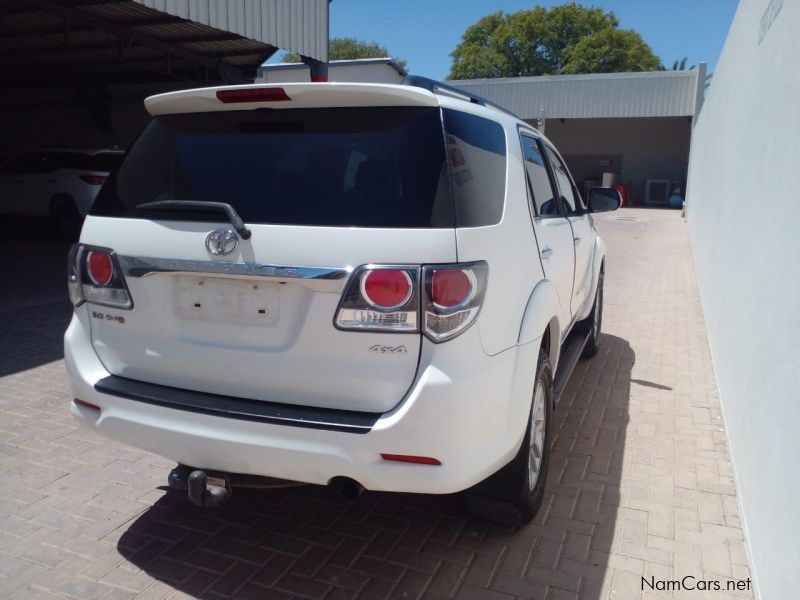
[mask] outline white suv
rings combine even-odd
[[[117,166],[123,155],[122,150],[106,149],[79,149],[55,148],[22,153],[9,158],[0,167],[0,214],[42,217],[49,217],[64,235],[75,239],[80,228],[81,220],[88,212],[98,192],[112,170]]]
[[[69,258],[69,289],[75,312],[65,338],[66,362],[75,398],[72,414],[97,432],[177,461],[169,483],[203,506],[220,503],[238,483],[269,486],[278,479],[335,486],[350,496],[364,489],[442,494],[466,490],[471,508],[480,515],[512,524],[528,521],[541,503],[549,454],[551,413],[579,356],[596,353],[601,321],[604,250],[590,214],[620,206],[614,190],[595,189],[586,208],[559,154],[536,129],[484,100],[416,76],[399,85],[316,83],[222,87],[167,93],[145,100],[154,118],[100,192]]]

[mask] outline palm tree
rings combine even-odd
[[[673,71],[677,71],[692,70],[696,68],[696,65],[693,65],[687,69],[686,64],[689,57],[685,57],[679,60],[675,60],[671,69]],[[659,70],[664,71],[669,70],[662,64]]]

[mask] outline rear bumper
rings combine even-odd
[[[379,416],[367,433],[294,426],[217,416],[140,401],[96,389],[96,383],[110,376],[92,348],[85,309],[77,309],[65,337],[65,358],[74,397],[101,407],[100,412],[72,402],[71,413],[86,426],[103,435],[193,467],[244,474],[261,475],[324,485],[336,476],[350,477],[371,490],[429,493],[450,493],[466,489],[496,471],[514,456],[525,432],[539,341],[490,357],[483,352],[475,326],[454,341],[439,345],[425,343],[417,378],[403,401],[395,409]],[[381,453],[432,457],[442,461],[440,467],[384,461]]]

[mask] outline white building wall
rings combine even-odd
[[[348,61],[344,64],[328,63],[328,80],[332,82],[361,82],[395,84],[399,84],[405,75],[389,64],[385,63],[372,62],[368,59],[360,64],[358,60]],[[268,65],[261,68],[256,83],[274,83],[309,82],[311,78],[309,66],[303,64],[292,63]]]
[[[704,106],[693,134],[688,191],[688,216],[699,284],[721,399],[743,510],[743,519],[761,599],[800,598],[800,475],[800,258],[800,67],[800,3],[795,0],[741,0]]]

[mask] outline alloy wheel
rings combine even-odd
[[[529,480],[529,486],[532,491],[537,483],[541,470],[544,453],[545,435],[546,401],[546,395],[544,389],[544,384],[541,379],[537,379],[535,388],[530,426],[530,440],[528,462]]]

